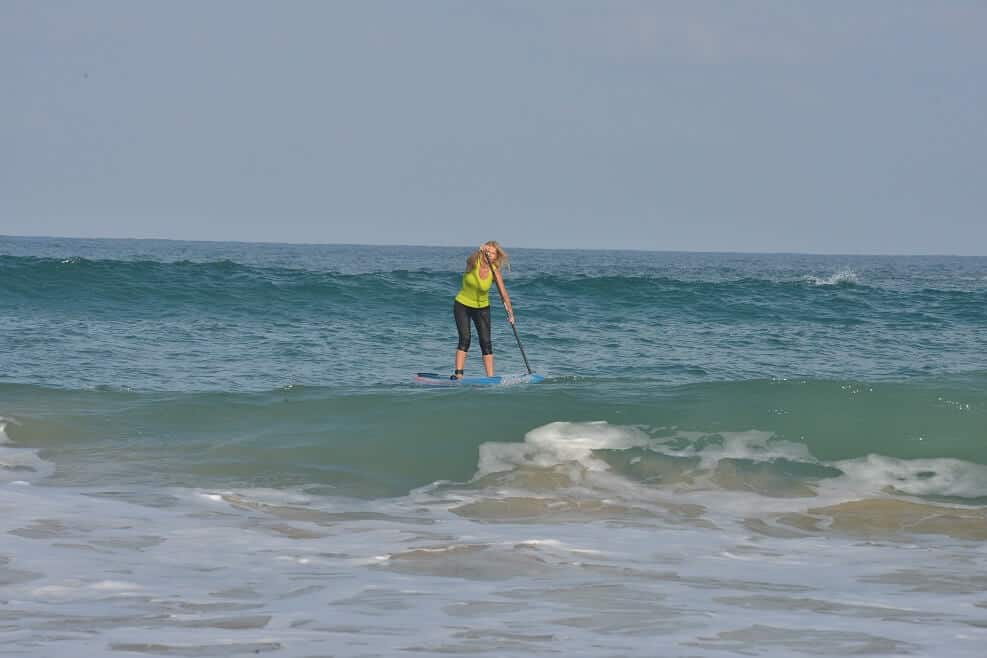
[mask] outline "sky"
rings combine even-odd
[[[633,0],[260,2],[232,0],[148,2],[0,0],[0,235],[461,246],[494,239],[509,247],[878,254],[987,254],[987,3],[980,1],[637,1]]]

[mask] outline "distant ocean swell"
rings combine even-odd
[[[393,270],[356,274],[277,267],[247,266],[230,261],[198,262],[118,261],[0,256],[0,301],[27,307],[51,304],[74,309],[90,306],[95,310],[124,306],[132,313],[151,312],[162,304],[179,311],[189,308],[239,310],[316,304],[322,311],[331,306],[359,305],[374,308],[405,303],[426,304],[430,308],[447,304],[459,282],[456,272]],[[718,320],[735,313],[739,319],[770,315],[779,320],[840,318],[849,323],[869,318],[894,318],[898,309],[907,309],[917,321],[981,322],[987,318],[987,290],[891,289],[869,285],[851,270],[843,270],[824,278],[811,275],[770,279],[745,277],[710,281],[651,274],[562,275],[537,272],[508,277],[509,288],[536,311],[556,305],[559,299],[585,309],[621,307],[635,311],[659,306],[664,312],[698,312]]]

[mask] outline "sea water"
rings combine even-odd
[[[452,372],[456,339],[451,305],[470,249],[0,238],[0,656],[382,656],[386,655],[765,656],[904,655],[982,657],[987,628],[987,258],[766,255],[510,249],[512,269],[505,275],[523,347],[544,384],[471,389],[416,386],[415,371]],[[494,343],[499,374],[525,372],[515,338],[494,294]],[[470,352],[466,374],[481,374],[479,355]]]

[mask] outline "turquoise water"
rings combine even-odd
[[[450,372],[456,340],[451,308],[468,248],[276,245],[7,237],[0,239],[0,608],[16,656],[50,655],[56,646],[93,655],[308,655],[465,654],[526,655],[559,651],[581,655],[751,655],[929,654],[979,657],[987,623],[984,540],[987,532],[987,258],[715,254],[510,249],[513,267],[506,279],[525,351],[544,384],[463,390],[416,386],[415,371]],[[499,374],[523,374],[525,367],[502,309],[495,306],[493,336]],[[482,373],[477,354],[471,354],[466,373]]]

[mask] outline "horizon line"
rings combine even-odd
[[[985,258],[987,254],[913,253],[828,252],[772,251],[709,250],[689,249],[657,249],[618,247],[597,248],[581,247],[527,247],[517,246],[510,249],[552,251],[623,252],[656,253],[762,255],[785,255],[851,257],[903,257],[926,258],[944,257],[951,258]],[[293,246],[340,246],[363,247],[410,247],[456,249],[471,249],[469,245],[448,245],[397,243],[317,242],[282,242],[263,240],[232,240],[149,237],[64,236],[54,235],[18,235],[0,234],[0,238],[115,241],[176,242],[216,244],[272,245]]]

